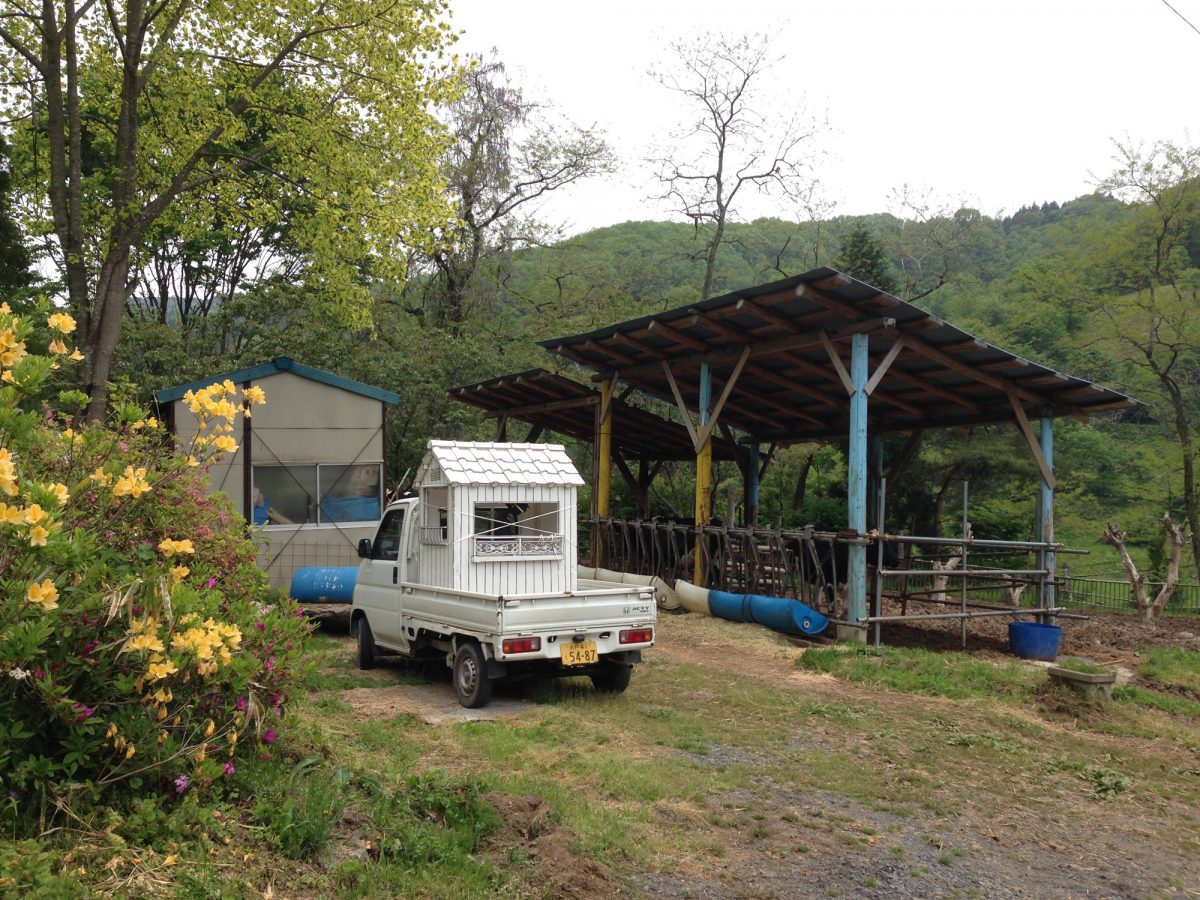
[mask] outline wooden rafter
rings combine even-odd
[[[1052,491],[1056,487],[1056,482],[1051,468],[1044,454],[1039,441],[1017,396],[1010,392],[1008,398],[1020,429],[1030,447],[1043,479]]]

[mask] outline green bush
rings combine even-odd
[[[215,385],[186,398],[202,427],[188,447],[178,447],[160,425],[131,404],[115,403],[109,423],[75,425],[85,397],[77,391],[63,391],[52,405],[41,397],[54,369],[69,358],[63,340],[75,327],[68,315],[49,316],[48,356],[26,353],[26,342],[38,340],[31,327],[0,303],[0,793],[11,801],[0,813],[13,827],[81,800],[104,804],[151,790],[174,798],[232,775],[242,757],[264,753],[275,739],[307,627],[294,603],[273,596],[243,521],[224,496],[207,493],[205,466],[237,445],[231,436],[236,419],[264,397],[254,388],[240,396],[232,383]]]

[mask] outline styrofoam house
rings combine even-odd
[[[561,445],[459,442],[432,440],[418,469],[414,484],[419,492],[420,540],[418,575],[410,581],[492,596],[571,592],[577,589],[576,493],[583,480]]]
[[[197,431],[197,421],[182,400],[187,392],[229,379],[241,389],[255,384],[265,390],[266,404],[254,408],[252,417],[244,418],[238,451],[215,464],[209,472],[210,487],[228,494],[247,521],[261,526],[262,546],[259,559],[275,587],[287,590],[298,567],[357,566],[357,543],[362,538],[375,536],[384,500],[386,409],[400,400],[396,394],[294,362],[289,357],[277,357],[268,362],[154,392],[163,419],[184,445]]]

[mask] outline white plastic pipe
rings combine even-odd
[[[606,569],[578,566],[577,571],[578,577],[587,580],[649,586],[654,590],[657,607],[669,610],[680,607],[680,601],[672,587],[658,576],[648,576],[631,573],[624,573]]]

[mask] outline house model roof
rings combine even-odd
[[[431,440],[415,478],[415,484],[496,485],[565,485],[582,486],[584,482],[561,444],[465,442]]]

